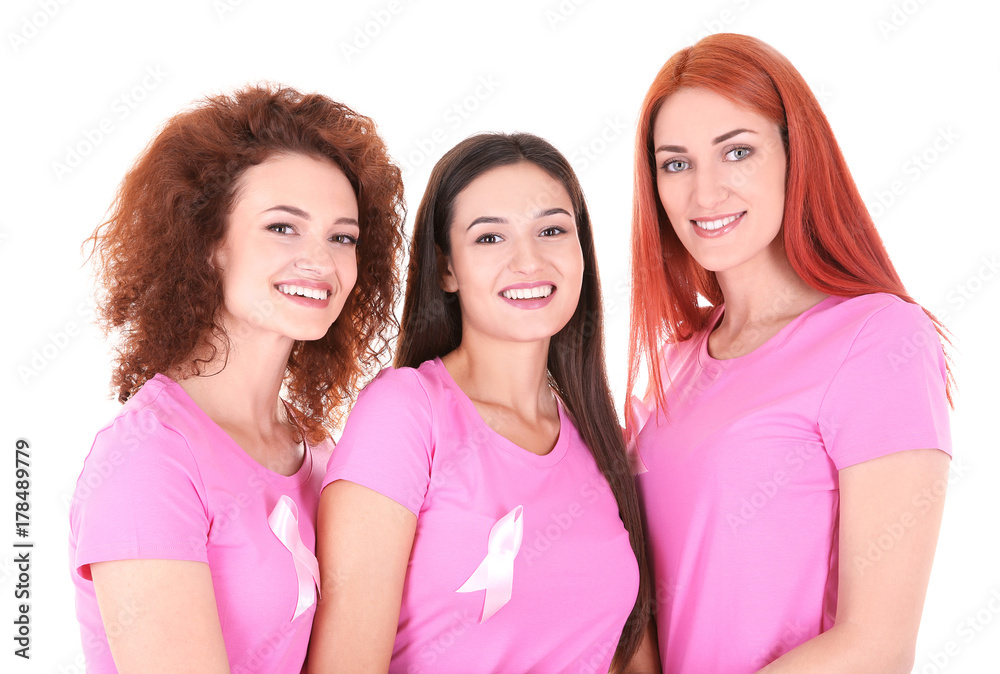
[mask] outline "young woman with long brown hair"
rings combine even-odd
[[[636,142],[630,390],[635,387],[644,357],[650,386],[645,402],[630,405],[627,422],[646,472],[638,477],[656,593],[659,648],[665,672],[909,672],[941,517],[951,444],[948,425],[949,379],[938,322],[908,296],[888,257],[818,103],[799,74],[783,56],[756,38],[719,33],[675,54],[659,72],[642,105]]]
[[[360,379],[376,367],[394,321],[392,311],[401,242],[402,185],[371,120],[322,95],[260,85],[210,98],[170,119],[124,178],[112,216],[92,237],[103,294],[100,301],[102,327],[118,335],[114,388],[125,407],[98,433],[81,473],[71,508],[71,561],[88,672],[300,672],[305,658],[316,601],[315,518],[333,422],[354,395]]]
[[[567,160],[546,141],[527,134],[485,134],[469,138],[445,154],[433,170],[416,219],[395,369],[382,372],[359,397],[330,465],[320,506],[319,552],[323,589],[309,660],[310,671],[547,672],[621,670],[638,653],[656,668],[656,656],[638,648],[647,623],[647,585],[637,499],[605,375],[601,299],[590,219],[580,186]]]

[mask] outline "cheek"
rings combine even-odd
[[[665,180],[661,179],[657,181],[657,192],[660,203],[676,231],[676,223],[681,217],[679,213],[678,192],[676,185],[669,186]]]
[[[358,275],[358,263],[357,254],[353,251],[343,251],[345,252],[337,257],[336,264],[337,274],[342,290],[345,295],[349,293],[354,287],[356,283]]]
[[[775,218],[780,223],[783,218],[785,195],[785,187],[784,172],[773,171],[760,186],[759,194],[761,203],[766,205]]]
[[[762,172],[762,187],[766,190],[769,204],[779,215],[779,220],[784,208],[786,185],[786,160],[783,152],[771,158]]]
[[[574,276],[580,286],[582,286],[585,263],[582,250],[578,244],[573,256],[573,262]]]

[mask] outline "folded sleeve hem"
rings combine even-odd
[[[131,542],[118,544],[107,544],[78,549],[76,553],[75,570],[84,580],[92,580],[89,567],[92,563],[146,559],[156,559],[176,561],[188,561],[208,563],[207,551],[192,548],[188,543],[167,543],[161,542],[145,544]]]
[[[948,434],[942,434],[934,430],[902,434],[898,434],[879,440],[872,441],[849,452],[840,452],[837,457],[831,457],[837,470],[842,469],[897,452],[918,449],[937,449],[951,456],[952,452],[951,440]]]

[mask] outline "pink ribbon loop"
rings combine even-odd
[[[465,593],[486,590],[480,624],[491,617],[510,600],[512,594],[514,561],[522,543],[523,533],[523,507],[518,505],[494,524],[489,534],[487,555],[465,583],[456,591]]]
[[[298,590],[298,597],[295,610],[291,620],[294,620],[316,602],[319,585],[319,570],[316,556],[304,545],[299,531],[297,505],[289,496],[282,495],[268,517],[268,523],[272,531],[285,548],[291,553],[297,578]]]
[[[637,445],[637,437],[651,415],[650,409],[636,396],[632,395],[630,399],[631,412],[633,424],[633,431],[627,439],[627,453],[630,463],[633,475],[637,475],[648,472],[648,469],[644,463]]]

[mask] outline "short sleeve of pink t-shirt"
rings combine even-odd
[[[532,454],[491,430],[437,358],[414,368],[384,370],[361,394],[331,460],[324,485],[343,479],[368,487],[403,505],[417,516],[416,531],[404,586],[398,627],[390,672],[606,672],[638,590],[638,569],[614,497],[567,413],[560,407],[560,433],[556,446],[547,455]],[[484,621],[485,590],[458,592],[487,558],[492,527],[520,506],[523,538],[513,562],[510,600]]]
[[[305,547],[315,555],[315,524],[320,486],[331,447],[329,441],[307,451],[301,468],[290,477],[274,473],[252,459],[188,397],[181,386],[159,374],[142,386],[109,426],[99,431],[79,477],[70,510],[70,561],[88,673],[116,672],[91,580],[90,563],[137,559],[183,560],[209,564],[218,612],[232,673],[299,673],[304,662],[316,601],[298,613],[300,590],[293,555],[269,527],[268,518],[284,495],[296,505],[298,536]]]
[[[323,482],[323,487],[338,479],[347,480],[370,488],[390,498],[418,515],[430,484],[434,427],[430,401],[417,370],[410,368],[389,369],[382,372],[361,394],[349,417],[345,430]]]
[[[949,419],[943,385],[946,376],[945,361],[938,336],[931,321],[919,306],[885,295],[878,295],[869,314],[856,325],[856,333],[847,346],[842,362],[835,372],[820,404],[818,422],[826,451],[838,469],[902,449],[913,448],[938,448],[950,453]]]
[[[636,480],[647,523],[647,545],[656,588],[659,647],[665,673],[678,674],[713,672],[751,673],[832,626],[836,610],[838,565],[839,469],[891,453],[926,447],[951,452],[943,352],[935,328],[921,308],[884,293],[851,298],[829,297],[796,318],[766,343],[742,357],[717,361],[707,351],[709,329],[664,350],[666,411],[654,409],[635,440],[646,471]],[[708,324],[717,325],[722,309],[715,310]]]

